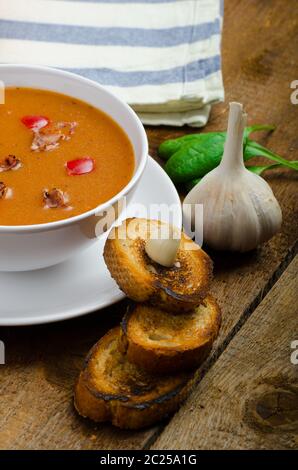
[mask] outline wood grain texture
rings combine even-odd
[[[297,277],[298,273],[298,256],[285,272],[240,331],[231,342],[228,347],[197,388],[154,444],[153,449],[295,449],[298,445],[298,366],[291,363],[291,342],[298,339]]]
[[[0,449],[128,449],[142,447],[147,438],[148,431],[144,432],[121,431],[108,424],[98,425],[79,417],[73,407],[73,386],[82,366],[85,355],[92,345],[110,328],[120,322],[125,305],[121,304],[81,319],[42,326],[17,328],[5,328],[0,331],[0,336],[6,346],[6,365],[1,367],[0,388]]]
[[[264,145],[288,159],[298,159],[297,119],[298,105],[293,105],[290,100],[291,91],[290,84],[296,75],[296,61],[298,46],[298,3],[294,1],[270,0],[263,2],[255,0],[226,0],[222,49],[223,49],[223,73],[226,98],[224,103],[214,106],[208,125],[202,132],[226,129],[229,101],[237,100],[243,103],[248,116],[248,125],[258,123],[270,123],[276,125],[276,130],[269,134],[256,133],[255,138]],[[283,224],[282,231],[259,249],[248,254],[238,255],[208,251],[215,263],[215,280],[212,290],[223,309],[224,317],[221,333],[216,345],[224,345],[243,323],[275,281],[297,250],[298,218],[297,173],[283,169],[266,172],[265,178],[271,186],[281,206],[283,213]],[[156,157],[158,146],[163,139],[180,135],[182,131],[165,127],[159,129],[149,128],[150,152]],[[260,158],[251,160],[252,163],[268,161]],[[195,132],[192,128],[186,132]]]
[[[86,317],[66,322],[38,327],[18,328],[1,328],[0,337],[6,343],[7,365],[0,368],[0,448],[73,449],[130,449],[146,447],[154,440],[161,427],[137,432],[120,431],[108,425],[96,425],[77,416],[72,407],[72,395],[73,385],[86,353],[105,331],[119,322],[124,310],[124,302]],[[288,158],[297,159],[297,106],[290,104],[290,82],[296,78],[297,30],[297,1],[270,0],[263,2],[256,0],[226,0],[223,39],[223,70],[226,95],[226,102],[214,106],[210,120],[204,131],[225,129],[229,99],[244,102],[251,123],[276,123],[277,129],[273,134],[260,136],[259,141],[273,150]],[[293,256],[298,233],[297,176],[292,172],[285,170],[277,170],[267,174],[266,178],[272,187],[282,207],[284,220],[282,230],[275,238],[255,252],[240,256],[210,253],[215,262],[215,279],[212,290],[223,309],[223,325],[212,356],[202,369],[203,376],[234,337],[281,274]],[[151,153],[157,159],[157,146],[166,138],[178,136],[195,130],[164,127],[156,128],[147,128]]]

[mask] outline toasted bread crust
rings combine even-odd
[[[128,297],[137,302],[147,302],[173,312],[182,312],[191,310],[200,304],[207,294],[212,278],[212,262],[208,255],[183,233],[177,256],[178,265],[171,268],[166,268],[156,264],[148,257],[145,251],[145,243],[150,233],[150,224],[157,226],[168,225],[161,222],[134,218],[136,219],[128,219],[119,227],[114,228],[111,232],[104,249],[104,258],[108,269],[120,288]],[[126,227],[139,225],[142,229],[141,235],[129,236]],[[123,241],[123,236],[128,237]]]
[[[137,305],[129,310],[122,320],[119,347],[127,356],[128,360],[151,373],[158,374],[172,373],[194,369],[202,363],[209,353],[220,329],[221,319],[221,312],[215,300],[209,295],[204,300],[203,304],[196,308],[192,314],[189,312],[182,315],[176,315],[145,305]]]
[[[75,407],[80,415],[98,422],[109,421],[121,428],[136,429],[148,426],[160,420],[177,409],[182,401],[186,398],[191,388],[191,375],[186,373],[170,377],[156,378],[130,364],[125,356],[118,352],[118,344],[120,328],[116,327],[108,332],[92,349],[87,357],[84,368],[81,373],[76,384],[74,401]]]

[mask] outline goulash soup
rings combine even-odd
[[[128,183],[132,176],[135,163],[133,147],[127,135],[109,116],[86,103],[68,96],[48,91],[24,88],[7,88],[5,94],[5,104],[0,105],[0,225],[22,225],[46,223],[68,218],[95,208],[115,195]]]

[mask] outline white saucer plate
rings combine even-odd
[[[106,307],[124,298],[124,294],[120,291],[108,272],[103,259],[102,253],[105,239],[100,239],[92,247],[68,261],[50,268],[36,271],[13,273],[0,273],[0,326],[15,326],[39,324],[69,319],[83,315]],[[149,157],[146,169],[136,191],[132,203],[121,217],[142,216],[141,207],[136,204],[144,205],[148,209],[152,218],[169,221],[177,226],[181,226],[181,214],[179,197],[173,184],[165,172],[153,159]],[[170,220],[166,210],[161,212],[158,208],[161,204],[165,207],[172,206],[177,208],[171,215]],[[156,214],[153,212],[156,206]]]

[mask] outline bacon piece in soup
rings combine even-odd
[[[16,170],[20,168],[21,166],[21,161],[14,155],[8,155],[0,164],[0,172],[2,172],[12,170]]]
[[[0,199],[4,199],[6,195],[8,189],[4,182],[0,182]]]
[[[43,128],[32,129],[34,133],[34,137],[31,146],[31,150],[39,152],[40,151],[47,151],[56,149],[60,145],[60,141],[65,141],[69,140],[74,133],[77,123],[73,122],[59,121]]]
[[[63,208],[67,207],[67,206],[69,199],[66,193],[59,189],[55,188],[54,188],[50,190],[44,190],[43,195],[43,199],[45,207],[53,209],[54,208]]]

